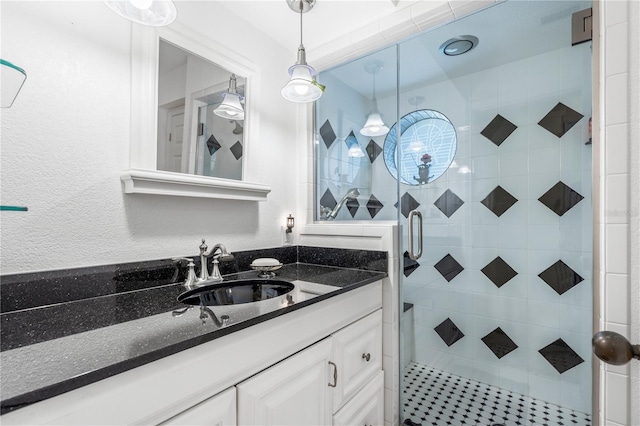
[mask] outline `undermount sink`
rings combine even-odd
[[[281,303],[287,301],[286,295],[295,288],[294,284],[286,281],[271,279],[249,279],[234,281],[224,282],[208,285],[184,292],[178,296],[178,301],[190,305],[203,306],[223,306],[247,304],[258,302],[270,301]]]
[[[184,292],[177,297],[178,301],[188,306],[181,310],[173,311],[172,316],[181,316],[189,311],[191,307],[200,307],[199,318],[204,322],[208,316],[218,328],[237,323],[293,305],[334,290],[339,289],[339,287],[318,284],[297,280],[292,282],[271,278],[255,278],[233,281],[225,281],[204,286]]]

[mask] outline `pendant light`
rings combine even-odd
[[[302,14],[308,12],[314,7],[316,0],[287,0],[287,3],[292,10],[300,14],[300,43],[297,54],[297,62],[287,70],[291,77],[289,81],[281,91],[282,96],[289,101],[300,103],[312,102],[321,97],[325,87],[317,82],[315,78],[315,69],[306,63],[306,53],[302,41]]]
[[[232,74],[229,81],[229,87],[228,91],[222,94],[224,101],[214,110],[214,114],[223,118],[235,120],[244,120],[244,110],[241,103],[242,97],[237,93],[236,82],[236,78],[235,74]]]
[[[359,158],[365,155],[355,136],[352,131],[345,140],[348,152],[348,157]]]
[[[365,64],[365,71],[373,75],[373,87],[372,94],[373,92],[372,108],[363,127],[360,131],[361,134],[367,136],[372,137],[385,135],[389,132],[389,128],[384,123],[379,112],[378,113],[377,101],[375,91],[375,76],[383,67],[383,62],[379,61],[373,61]]]
[[[103,0],[104,3],[112,10],[123,17],[137,23],[149,26],[163,26],[171,24],[177,18],[177,10],[172,0]]]

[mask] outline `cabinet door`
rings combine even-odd
[[[382,312],[378,310],[346,327],[333,335],[334,342],[333,359],[338,367],[338,383],[335,389],[333,402],[334,406],[334,413],[338,409],[382,369]]]
[[[223,426],[236,426],[236,390],[234,386],[202,402],[161,424],[163,426],[173,425],[178,426],[184,425]]]
[[[329,357],[331,353],[331,339],[326,339],[290,357],[247,380],[237,385],[238,409],[238,425],[330,425],[332,421],[332,413],[329,386]]]
[[[384,373],[380,370],[373,380],[372,380],[334,415],[333,422],[333,426],[351,426],[356,425],[369,426],[384,425]]]

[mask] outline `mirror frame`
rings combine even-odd
[[[217,44],[204,36],[178,23],[173,23],[171,28],[163,27],[154,28],[137,25],[132,26],[131,124],[130,135],[130,168],[121,175],[124,193],[151,194],[258,201],[264,201],[271,190],[270,186],[251,182],[260,166],[254,160],[258,157],[251,153],[250,143],[257,140],[260,116],[256,107],[259,103],[260,72],[255,64],[233,51]],[[236,180],[157,170],[158,73],[159,47],[160,38],[205,59],[229,71],[245,77],[245,109],[242,174],[243,180]],[[190,155],[195,150],[195,146],[190,146]]]

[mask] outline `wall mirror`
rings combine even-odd
[[[221,46],[188,28],[175,23],[171,28],[156,28],[133,26],[132,31],[131,166],[121,177],[124,192],[262,201],[271,189],[266,185],[254,182],[250,144],[256,140],[259,113],[254,106],[257,102],[259,75],[253,63],[234,51]]]
[[[174,172],[232,179],[242,180],[244,133],[244,77],[230,72],[214,63],[160,38],[159,42],[158,91],[157,169]]]

